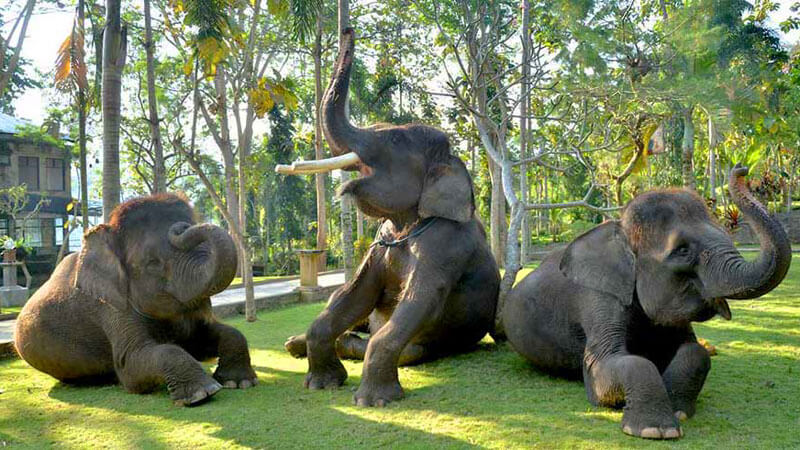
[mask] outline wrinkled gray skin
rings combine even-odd
[[[352,195],[363,212],[373,217],[385,219],[379,233],[387,241],[403,238],[424,218],[436,217],[435,222],[423,233],[396,247],[372,246],[351,281],[333,293],[325,309],[312,324],[305,335],[290,338],[286,347],[297,356],[308,355],[309,367],[304,386],[314,389],[342,386],[347,374],[338,356],[364,360],[362,379],[353,401],[360,406],[382,406],[403,396],[397,373],[397,364],[408,364],[472,348],[492,328],[499,285],[499,273],[488,247],[483,226],[475,219],[472,183],[464,164],[450,153],[447,136],[437,129],[417,124],[398,126],[385,125],[364,129],[354,127],[348,121],[345,108],[353,51],[353,30],[344,31],[344,52],[339,55],[333,78],[321,105],[325,136],[335,156],[353,150],[362,162],[348,169],[360,171],[363,176],[344,185],[340,191],[345,195]],[[371,336],[368,341],[346,332],[368,319]]]
[[[538,268],[512,290],[502,316],[511,346],[538,368],[556,374],[583,378],[591,404],[624,408],[622,428],[626,434],[656,439],[678,438],[683,434],[678,421],[691,416],[710,367],[709,354],[697,341],[690,322],[707,320],[718,314],[729,320],[731,315],[726,299],[755,299],[776,287],[787,273],[791,259],[791,247],[785,231],[748,192],[744,178],[748,170],[738,166],[731,171],[729,189],[733,200],[752,224],[760,240],[760,255],[750,263],[741,257],[728,234],[710,216],[702,200],[696,194],[681,190],[656,191],[641,195],[628,203],[620,222],[607,222],[580,236],[564,250],[551,253]]]
[[[224,387],[246,388],[258,383],[251,365],[246,340],[236,329],[216,321],[211,312],[210,296],[225,289],[235,275],[237,260],[234,242],[225,230],[209,224],[195,224],[193,210],[183,198],[168,193],[127,201],[115,209],[108,224],[96,226],[86,233],[81,253],[69,255],[56,268],[50,279],[31,298],[18,317],[15,333],[16,350],[30,365],[64,382],[84,384],[117,380],[130,392],[146,393],[165,383],[175,404],[190,405],[202,402]],[[198,361],[215,357],[220,361],[212,379]]]

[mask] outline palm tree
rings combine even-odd
[[[104,34],[103,47],[102,105],[103,115],[103,170],[102,189],[104,222],[109,220],[111,212],[120,200],[119,136],[120,132],[121,86],[122,73],[126,58],[127,48],[127,29],[121,23],[121,0],[106,0],[106,26]]]

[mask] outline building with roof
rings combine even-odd
[[[52,265],[66,235],[64,225],[68,219],[68,205],[74,200],[72,196],[70,169],[71,143],[66,136],[61,135],[57,125],[51,125],[46,133],[38,132],[39,128],[23,120],[0,113],[0,189],[25,184],[27,188],[27,202],[22,212],[17,215],[17,220],[21,222],[20,218],[28,215],[44,199],[37,213],[22,223],[13,223],[12,218],[0,212],[0,235],[12,235],[13,229],[17,237],[24,237],[26,241],[34,250],[29,262],[32,272],[48,272],[46,265],[52,269]],[[40,271],[35,268],[36,264],[44,264]],[[74,205],[79,214],[80,208],[75,200]],[[94,213],[100,215],[95,207]]]

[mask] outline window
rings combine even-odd
[[[9,223],[8,219],[0,219],[0,237],[9,235],[9,231],[8,227]]]
[[[0,152],[0,166],[9,166],[11,163],[11,159],[9,154],[7,154]]]
[[[42,247],[42,232],[41,221],[36,219],[32,219],[25,221],[25,222],[22,228],[22,235],[24,238],[26,243],[32,247]]]
[[[39,191],[39,157],[33,157],[19,156],[19,180],[20,184],[26,184],[29,191]]]
[[[50,191],[56,191],[61,192],[65,190],[65,184],[64,161],[63,159],[47,158],[45,162],[46,164],[46,169],[47,189]]]
[[[60,247],[63,241],[64,233],[64,219],[59,217],[54,219],[55,226],[54,224],[55,239],[54,241],[56,246]]]

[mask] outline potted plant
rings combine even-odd
[[[3,262],[14,262],[18,260],[22,260],[30,252],[30,248],[25,243],[23,238],[14,239],[8,236],[2,236],[0,239],[0,247],[2,247]]]

